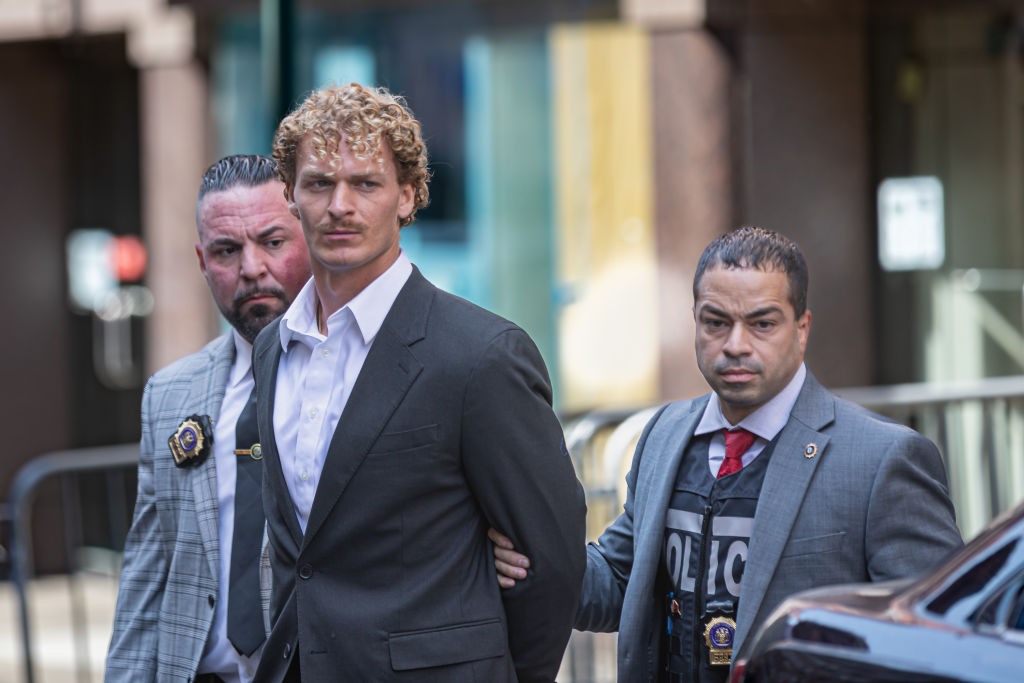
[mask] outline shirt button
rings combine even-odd
[[[314,407],[315,408],[312,408],[308,411],[309,419],[313,420],[317,417],[319,413],[318,409]]]
[[[328,348],[322,348],[321,351],[321,355],[326,358],[330,355],[330,352]]]
[[[306,471],[302,471],[300,475],[301,480],[303,481],[307,481],[308,479],[308,472]]]

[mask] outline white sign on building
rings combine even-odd
[[[878,250],[880,264],[885,271],[928,270],[940,267],[944,260],[945,247],[944,226],[944,203],[942,182],[937,178],[928,176],[885,179],[880,185],[877,196],[879,228]]]

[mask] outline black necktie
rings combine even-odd
[[[234,528],[230,564],[227,626],[227,637],[239,653],[249,656],[258,648],[265,638],[264,623],[262,615],[259,576],[261,546],[264,518],[261,489],[262,467],[256,411],[256,393],[254,388],[236,423],[236,483],[234,513]]]

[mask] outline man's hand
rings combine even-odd
[[[530,567],[530,561],[528,557],[514,551],[514,546],[509,538],[490,528],[487,533],[494,546],[495,566],[498,573],[498,583],[503,588],[513,588],[516,584],[516,579],[524,579],[528,576],[526,569]]]

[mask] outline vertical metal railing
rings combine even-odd
[[[929,383],[842,389],[835,393],[919,431],[937,444],[946,461],[952,497],[964,537],[971,538],[1002,511],[1024,498],[1024,375],[945,384]],[[587,491],[589,532],[592,537],[614,519],[622,505],[622,480],[628,470],[637,438],[654,411],[653,407],[640,410],[598,411],[566,422],[566,439],[579,475]],[[565,683],[599,683],[615,681],[615,635],[573,632],[564,667]]]
[[[963,382],[910,384],[837,390],[839,395],[914,428],[935,442],[944,456],[949,474],[951,496],[956,507],[960,526],[965,538],[970,538],[1002,511],[1024,498],[1024,383],[1024,375]]]
[[[84,597],[74,578],[78,568],[78,553],[82,537],[80,500],[73,476],[88,472],[105,472],[107,483],[114,482],[113,493],[106,497],[108,509],[120,504],[121,509],[110,512],[109,518],[125,521],[124,478],[126,472],[133,472],[138,460],[138,444],[131,444],[53,452],[35,458],[20,469],[13,480],[5,514],[11,525],[11,578],[17,595],[24,667],[24,681],[34,683],[35,678],[31,639],[30,613],[27,592],[29,579],[33,576],[33,540],[31,531],[32,509],[40,485],[54,477],[61,477],[61,505],[63,512],[63,540],[72,581],[72,599],[70,607],[75,644],[76,675],[80,682],[89,681],[88,655],[85,623]],[[118,533],[123,536],[127,529],[126,524]]]
[[[920,431],[936,443],[946,459],[952,495],[964,536],[971,537],[1001,511],[1024,497],[1024,375],[952,384],[917,384],[837,390],[840,395]],[[78,568],[78,551],[84,535],[76,475],[101,471],[107,490],[107,518],[112,539],[125,534],[130,520],[123,478],[137,466],[137,444],[115,446],[46,453],[23,467],[14,478],[8,503],[0,513],[11,525],[11,577],[17,593],[26,682],[34,682],[29,606],[27,596],[28,583],[33,574],[32,506],[42,483],[59,476],[64,529],[62,537],[72,575]],[[655,408],[647,407],[641,410],[607,410],[590,412],[565,422],[566,443],[587,493],[589,535],[594,538],[621,510],[622,482],[630,464],[635,443]],[[614,681],[615,635],[573,632],[562,673],[567,683]],[[75,638],[75,653],[78,681],[88,680],[87,645],[82,592],[72,583],[70,612]]]

